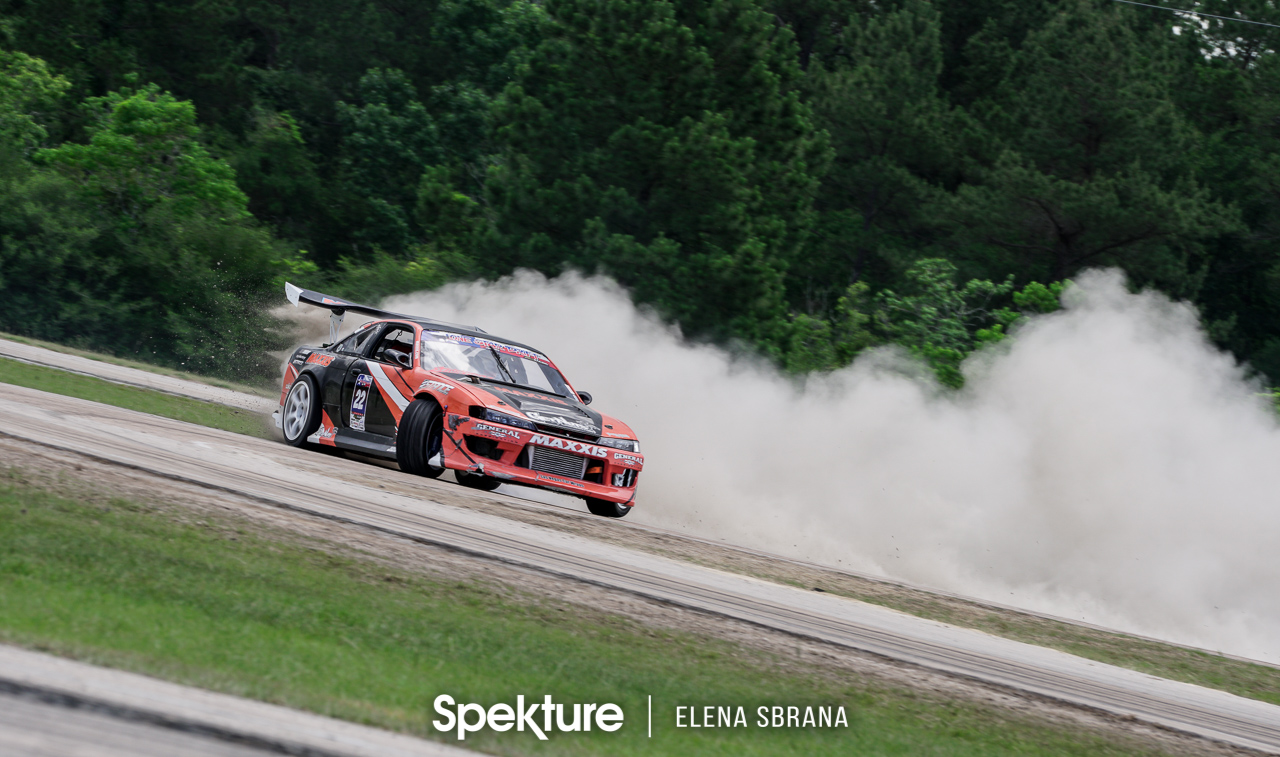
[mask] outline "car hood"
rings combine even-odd
[[[487,391],[518,410],[538,425],[562,431],[599,437],[602,432],[602,416],[576,400],[531,389],[518,388],[487,382],[482,379],[480,385]]]

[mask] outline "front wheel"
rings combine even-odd
[[[492,491],[502,484],[501,480],[481,474],[477,474],[459,470],[455,470],[454,474],[458,483],[465,486],[483,491]]]
[[[586,498],[586,503],[589,511],[593,514],[599,516],[613,518],[620,518],[625,516],[632,510],[631,506],[626,505],[595,498]]]
[[[281,428],[286,442],[293,446],[302,446],[308,437],[316,431],[320,423],[320,401],[314,380],[307,374],[294,381],[286,397],[281,414]]]
[[[442,454],[443,412],[433,400],[418,399],[411,402],[404,411],[397,431],[396,444],[397,461],[402,471],[435,479],[443,473],[444,467],[433,466],[430,462]]]

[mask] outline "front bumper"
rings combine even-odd
[[[621,504],[634,504],[637,477],[643,466],[644,456],[549,433],[529,431],[452,413],[446,415],[443,444],[443,462],[447,468],[483,474],[509,483],[537,487],[581,497],[588,497]]]

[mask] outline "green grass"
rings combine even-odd
[[[115,383],[57,369],[33,365],[0,357],[0,383],[6,383],[79,398],[261,438],[271,438],[268,422],[262,415],[246,410]]]
[[[432,738],[433,697],[446,692],[460,701],[489,703],[550,694],[559,702],[615,702],[625,709],[627,722],[618,733],[558,734],[541,743],[526,733],[474,733],[464,745],[503,754],[855,755],[1094,755],[1149,753],[1135,742],[1079,731],[976,703],[953,701],[695,635],[657,630],[603,612],[493,589],[485,584],[443,580],[386,566],[328,544],[237,519],[87,494],[71,499],[37,487],[15,468],[0,476],[0,640]],[[703,705],[844,705],[850,715],[848,729],[673,729],[675,704]],[[646,739],[644,714],[646,695],[655,699],[654,738]]]

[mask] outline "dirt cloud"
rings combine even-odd
[[[1280,432],[1273,414],[1233,360],[1206,341],[1194,310],[1155,293],[1130,294],[1119,273],[1093,271],[1079,277],[1059,313],[1033,318],[1009,341],[967,360],[964,392],[941,392],[904,355],[886,350],[866,355],[844,370],[797,383],[768,366],[706,345],[695,345],[632,304],[625,291],[607,279],[568,275],[552,280],[527,272],[492,283],[470,283],[388,300],[392,310],[471,324],[545,350],[577,387],[594,393],[595,407],[634,426],[647,459],[633,518],[696,534],[1258,659],[1280,661]]]

